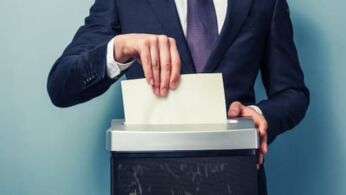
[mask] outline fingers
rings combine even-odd
[[[261,153],[259,153],[257,161],[257,169],[260,169],[260,166],[263,164],[264,160],[264,155]]]
[[[242,111],[245,106],[239,102],[237,101],[236,101],[232,103],[229,108],[228,113],[228,117],[233,118],[238,117],[240,116]]]
[[[142,65],[146,80],[149,83],[147,84],[151,84],[153,79],[153,77],[151,67],[151,58],[149,46],[150,43],[148,41],[144,40],[140,43],[139,55],[140,53],[140,58]]]
[[[135,47],[138,52],[138,56],[139,60],[143,67],[144,74],[147,81],[152,87],[153,91],[155,95],[166,96],[168,93],[169,89],[176,89],[179,82],[180,76],[180,72],[181,62],[176,43],[174,39],[163,35],[134,34],[129,37],[127,42],[132,42],[129,41],[130,37],[132,41],[138,43]],[[136,56],[135,54],[131,54],[130,57]],[[125,48],[126,51],[131,49]],[[138,41],[133,41],[135,39]]]
[[[180,78],[180,73],[181,63],[180,58],[176,44],[176,42],[174,39],[170,38],[169,39],[170,45],[171,63],[171,69],[170,84],[170,88],[172,89],[176,89]]]
[[[234,102],[230,107],[229,111],[229,115],[234,115],[238,113],[242,117],[251,117],[253,120],[258,131],[260,139],[259,147],[259,151],[257,164],[257,168],[259,168],[262,163],[263,165],[264,155],[268,152],[267,137],[267,131],[268,125],[266,120],[262,114],[260,114],[256,111],[250,108],[245,106],[240,106],[238,102]],[[241,109],[240,114],[238,110],[238,109],[241,107]]]
[[[151,62],[152,62],[151,67],[152,73],[153,71],[153,75],[152,84],[151,82],[152,89],[155,95],[159,95],[160,79],[160,56],[158,44],[158,39],[156,36],[152,36],[150,42]]]
[[[161,35],[163,36],[159,36],[159,44],[160,64],[160,95],[162,96],[166,96],[168,92],[169,83],[170,79],[171,71],[171,60],[170,49],[169,40],[167,36]]]
[[[261,153],[266,154],[268,152],[267,137],[267,121],[266,123],[265,119],[263,119],[258,122],[258,128],[261,140],[260,147]]]
[[[268,150],[267,141],[267,126],[268,126],[266,121],[262,115],[258,115],[258,114],[253,117],[255,123],[258,129],[260,138],[260,151],[262,154],[266,154]]]
[[[258,127],[260,138],[260,144],[258,160],[258,165],[264,164],[263,163],[264,155],[267,154],[268,150],[267,141],[267,135],[266,131],[267,127],[266,123],[262,122],[259,122],[259,124],[255,126],[259,126]]]
[[[259,133],[260,139],[260,149],[263,154],[266,154],[268,150],[267,141],[267,131],[268,125],[266,120],[263,115],[260,114],[256,111],[250,108],[246,107],[245,108],[240,115],[243,117],[251,117],[253,120]]]

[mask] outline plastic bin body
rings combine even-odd
[[[153,125],[124,125],[123,121],[119,120],[114,120],[111,127],[107,133],[107,147],[111,152],[111,195],[226,195],[230,194],[235,195],[257,195],[257,172],[256,168],[258,141],[257,131],[251,121],[247,119],[240,119],[226,124],[194,125],[175,125],[171,126]]]

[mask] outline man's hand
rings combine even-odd
[[[228,116],[229,118],[242,117],[251,117],[259,131],[260,139],[260,147],[257,165],[257,169],[263,162],[264,156],[267,152],[268,151],[267,140],[267,126],[268,128],[267,122],[263,115],[260,114],[250,107],[245,106],[241,103],[236,101],[231,104],[228,111]]]
[[[138,34],[126,34],[122,35],[115,36],[114,47],[114,60],[123,64],[131,59],[135,59],[141,63],[143,68],[146,80],[151,86],[155,95],[166,96],[169,89],[174,89],[177,87],[180,77],[180,69],[181,63],[175,40],[164,35]]]

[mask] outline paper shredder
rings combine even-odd
[[[111,195],[118,195],[234,195],[257,195],[257,174],[256,165],[259,140],[257,131],[251,119],[241,118],[230,120],[224,124],[158,125],[128,125],[122,120],[113,120],[107,132],[107,148],[111,153]]]

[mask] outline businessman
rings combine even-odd
[[[296,49],[293,40],[293,32],[286,0],[126,0],[96,0],[84,24],[78,31],[72,41],[54,65],[49,75],[47,88],[52,101],[56,106],[65,107],[85,102],[103,93],[124,74],[130,79],[145,78],[155,95],[162,96],[169,96],[169,91],[179,88],[179,79],[181,74],[194,73],[223,73],[228,117],[249,116],[253,119],[259,130],[261,140],[258,160],[259,194],[266,194],[266,183],[263,165],[263,157],[267,150],[267,146],[280,134],[294,127],[303,119],[309,103],[309,92],[304,83],[304,77],[300,66]],[[268,98],[259,102],[255,100],[254,83],[260,71]]]

